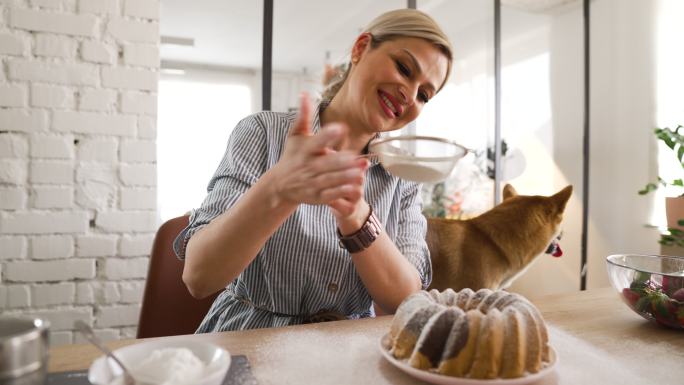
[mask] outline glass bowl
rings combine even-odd
[[[608,273],[611,284],[618,292],[623,301],[633,310],[646,319],[671,328],[684,329],[684,257],[652,255],[639,255],[619,254],[608,256],[606,260]]]
[[[379,161],[388,172],[402,179],[424,183],[436,183],[444,180],[449,176],[458,160],[464,157],[470,150],[465,147],[447,139],[427,136],[395,136],[372,141],[369,146],[369,153],[376,155]]]

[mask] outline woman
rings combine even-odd
[[[397,130],[417,118],[422,108],[445,84],[451,68],[452,50],[446,36],[430,17],[419,11],[406,9],[388,12],[376,18],[356,40],[351,51],[351,63],[344,75],[330,86],[314,113],[307,98],[303,96],[299,115],[269,112],[258,113],[241,121],[231,135],[226,153],[208,188],[209,193],[201,208],[193,212],[189,225],[176,239],[176,252],[185,262],[183,280],[193,296],[203,298],[225,287],[196,332],[206,332],[280,326],[331,319],[366,317],[372,315],[372,303],[391,314],[407,295],[428,286],[431,279],[431,265],[424,239],[426,228],[419,197],[420,185],[400,180],[364,157],[369,141],[381,132]]]

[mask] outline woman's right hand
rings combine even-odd
[[[337,123],[332,123],[325,126],[314,136],[311,131],[311,121],[312,107],[307,95],[302,95],[300,111],[296,121],[290,129],[283,153],[279,161],[272,170],[275,174],[274,185],[277,196],[281,201],[291,204],[327,204],[338,199],[357,199],[363,190],[364,174],[369,162],[348,151],[336,151],[348,132],[345,125]]]

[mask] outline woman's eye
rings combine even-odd
[[[409,68],[399,61],[397,59],[396,63],[397,67],[401,73],[405,76],[410,76],[410,72]]]
[[[419,92],[418,95],[419,99],[424,103],[427,103],[429,101],[429,97],[428,97],[427,93],[423,92]]]

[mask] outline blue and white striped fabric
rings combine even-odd
[[[357,273],[349,253],[338,245],[335,220],[328,206],[302,204],[268,240],[252,262],[217,298],[196,333],[283,326],[302,323],[309,315],[325,310],[340,313],[351,319],[372,316],[372,300]],[[208,194],[200,208],[192,212],[189,225],[177,238],[174,247],[179,258],[184,258],[186,243],[193,234],[229,208],[254,184],[265,171],[276,164],[281,155],[289,128],[295,121],[296,113],[260,112],[240,121],[230,137],[225,155],[208,186]],[[364,192],[366,201],[370,203],[388,235],[407,259],[418,270],[424,289],[429,285],[432,273],[428,250],[425,242],[426,222],[421,213],[420,185],[401,180],[391,175],[379,164],[374,164],[368,169]],[[312,132],[320,130],[318,107],[313,121]]]

